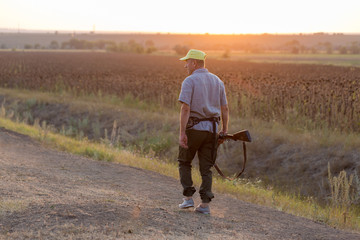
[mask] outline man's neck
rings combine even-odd
[[[197,70],[202,69],[204,69],[204,67],[199,67],[193,70],[195,71],[191,72],[193,73]]]

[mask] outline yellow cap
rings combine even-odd
[[[203,52],[199,50],[191,49],[190,49],[185,57],[180,58],[180,60],[184,61],[190,59],[192,59],[205,60],[206,54]]]

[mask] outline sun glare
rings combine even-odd
[[[324,31],[329,32],[358,32],[360,28],[360,16],[357,12],[360,7],[360,1],[350,0],[345,0],[340,4],[336,1],[312,1],[308,0],[298,1],[276,0],[271,1],[259,0],[246,1],[242,0],[224,0],[220,2],[212,0],[204,1],[183,0],[179,1],[158,0],[150,1],[141,0],[123,1],[108,0],[98,1],[94,0],[78,1],[63,0],[60,4],[54,4],[50,1],[36,0],[36,4],[30,1],[19,0],[0,1],[0,28],[20,29],[56,30],[99,31],[148,32],[195,33],[217,33],[221,34],[256,33],[287,33]]]

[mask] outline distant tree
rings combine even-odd
[[[314,48],[318,51],[317,52],[321,51],[319,52],[326,52],[328,54],[332,54],[333,52],[333,47],[331,42],[319,42],[312,48]]]
[[[121,42],[117,44],[114,42],[110,42],[110,41],[106,43],[106,49],[107,51],[116,52],[127,52],[140,53],[144,53],[144,47],[140,44],[135,41],[135,40],[131,40],[127,42]]]
[[[326,33],[322,32],[316,32],[318,33],[313,33],[313,35],[320,35],[318,36],[326,35]]]
[[[53,42],[52,40],[49,46],[50,49],[58,49],[59,47],[59,43],[57,41],[53,40]]]
[[[106,49],[107,51],[116,52],[125,52],[140,53],[144,53],[144,48],[142,44],[138,43],[134,40],[131,40],[127,42],[121,42],[117,44],[114,42],[110,42],[110,41],[106,43]]]
[[[69,44],[70,48],[75,49],[83,49],[85,48],[84,44],[85,46],[85,41],[83,40],[79,40],[75,38],[73,38],[69,40]]]
[[[83,47],[85,49],[93,49],[94,47],[94,43],[93,42],[84,40]]]
[[[24,49],[31,49],[34,47],[30,44],[25,44],[24,47]]]
[[[69,48],[74,49],[79,49],[80,47],[79,42],[80,41],[74,38],[71,38],[68,42],[68,44]]]
[[[288,42],[284,44],[285,49],[291,50],[289,51],[293,54],[298,54],[300,51],[300,43],[299,41],[294,39],[294,40]]]
[[[129,46],[128,44],[124,42],[120,42],[117,46],[117,50],[115,51],[124,52],[130,52]]]
[[[339,49],[339,53],[342,54],[347,54],[347,48],[344,46],[340,46]]]
[[[316,53],[317,53],[323,50],[323,47],[322,42],[318,42],[317,44],[312,47],[315,49],[316,49]]]
[[[226,49],[222,56],[224,58],[229,58],[230,56],[230,50],[228,49]]]
[[[130,52],[139,53],[144,53],[144,51],[145,51],[143,46],[135,41],[136,40],[129,40],[128,44],[129,46]]]
[[[307,51],[307,47],[303,45],[300,45],[300,49],[299,49],[301,53],[306,53]]]
[[[323,45],[325,49],[327,54],[332,54],[333,52],[333,48],[331,43],[329,42],[325,42],[321,44]]]
[[[118,48],[115,42],[113,42],[109,43],[106,47],[106,49],[107,51],[116,52],[118,51]]]
[[[40,44],[37,43],[34,45],[34,49],[40,49],[41,48]]]
[[[109,41],[101,40],[97,40],[99,41],[95,41],[93,44],[93,47],[99,49],[105,49],[108,44],[113,44],[113,42]]]
[[[5,44],[1,44],[0,48],[2,49],[6,49],[7,48]]]
[[[145,47],[147,48],[152,47],[154,47],[154,42],[151,40],[147,40],[145,43]]]
[[[349,50],[351,54],[359,54],[360,52],[360,50],[359,43],[355,41],[356,42],[352,42],[350,47]]]
[[[311,48],[311,53],[314,54],[315,54],[319,51],[314,47]]]
[[[146,53],[150,54],[157,51],[157,48],[153,46],[154,47],[150,47],[146,48]]]
[[[145,43],[146,53],[150,54],[151,53],[157,51],[157,47],[156,49],[154,42],[151,40],[147,40]]]
[[[189,51],[189,47],[185,45],[181,45],[177,44],[179,45],[175,45],[173,49],[178,55],[184,55]]]
[[[71,38],[69,41],[65,42],[62,43],[61,48],[66,49],[64,48],[71,49],[92,49],[93,47],[93,43],[89,41],[76,39],[77,38]]]
[[[62,42],[61,47],[61,49],[68,49],[69,47],[69,43],[67,42]]]

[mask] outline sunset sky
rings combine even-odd
[[[39,0],[0,0],[0,28],[13,30],[24,29],[30,30],[65,31],[92,31],[95,25],[95,31],[144,32],[203,33],[237,34],[242,33],[302,33],[327,32],[360,33],[360,0],[304,0],[300,1],[294,0],[220,0],[213,1],[191,0],[174,1],[168,0],[86,0],[63,0],[59,1]]]

